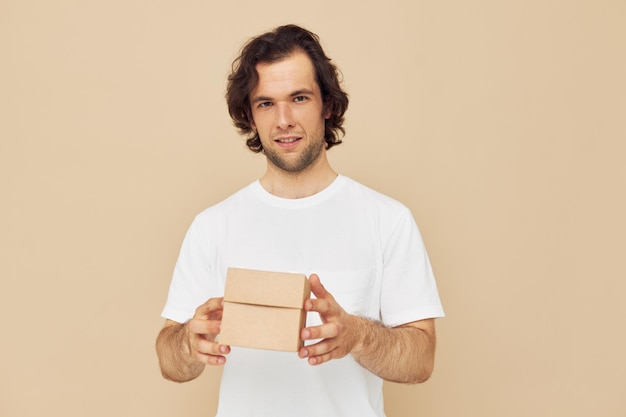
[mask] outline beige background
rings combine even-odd
[[[0,353],[0,416],[210,416],[214,412],[218,374],[209,371],[192,383],[177,385],[160,379],[153,347],[170,276],[183,235],[194,214],[260,176],[264,166],[262,157],[248,153],[229,121],[223,98],[226,73],[239,47],[248,37],[287,21],[305,25],[319,34],[327,50],[342,69],[351,98],[345,144],[331,151],[331,162],[341,172],[407,203],[420,225],[436,271],[447,318],[438,321],[439,343],[436,374],[421,386],[386,385],[388,417],[626,416],[625,246],[626,3],[622,1],[334,1],[301,2],[270,0],[263,2],[156,1],[0,0],[0,312],[2,319]]]

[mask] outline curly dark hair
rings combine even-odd
[[[252,117],[249,96],[258,83],[258,74],[255,67],[259,63],[270,63],[279,61],[289,56],[296,51],[303,51],[311,60],[315,69],[317,83],[320,89],[324,105],[324,112],[330,110],[331,117],[326,120],[324,137],[326,142],[326,150],[341,143],[339,132],[344,135],[346,130],[342,127],[349,100],[347,93],[341,88],[340,83],[339,71],[332,61],[325,54],[319,42],[319,37],[314,33],[295,25],[285,25],[251,39],[242,49],[239,57],[234,60],[231,73],[228,78],[226,97],[229,112],[234,124],[241,134],[249,136],[246,143],[250,150],[257,153],[264,150],[257,132],[252,127]]]

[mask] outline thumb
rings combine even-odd
[[[325,298],[329,295],[328,290],[327,292],[324,286],[323,286],[319,277],[317,274],[312,274],[309,278],[310,287],[312,291],[316,298]]]

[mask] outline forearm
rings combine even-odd
[[[434,366],[434,357],[436,340],[433,320],[412,323],[402,326],[391,328],[371,320],[359,317],[354,317],[356,330],[360,336],[360,342],[356,344],[351,353],[357,362],[362,366],[383,379],[395,382],[406,383],[420,383],[426,381],[432,373]]]
[[[191,356],[186,334],[186,325],[177,323],[166,326],[162,329],[157,337],[156,348],[162,375],[166,379],[177,382],[185,382],[193,379],[199,376],[206,365],[193,359]]]

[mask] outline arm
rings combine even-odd
[[[183,324],[168,319],[157,337],[156,348],[162,374],[164,378],[177,382],[184,382],[197,378],[202,372],[207,364],[212,365],[223,365],[226,360],[225,355],[230,352],[230,348],[215,341],[220,329],[222,309],[222,298],[213,298],[197,308],[193,318],[189,321]]]
[[[434,369],[435,337],[435,328],[434,319],[421,320],[392,328],[385,327],[381,324],[360,317],[356,317],[361,323],[359,332],[362,336],[359,343],[353,348],[352,353],[357,362],[375,374],[386,380],[404,383],[418,383],[425,382],[431,375]]]
[[[322,285],[316,274],[309,277],[311,288],[317,298],[305,301],[305,310],[319,312],[323,325],[302,329],[302,340],[323,339],[317,343],[302,348],[298,355],[303,358],[308,358],[309,364],[316,365],[351,354],[359,364],[383,379],[395,382],[408,383],[418,383],[426,381],[430,376],[434,368],[435,338],[435,325],[433,319],[422,320],[391,328],[369,319],[347,314]]]

